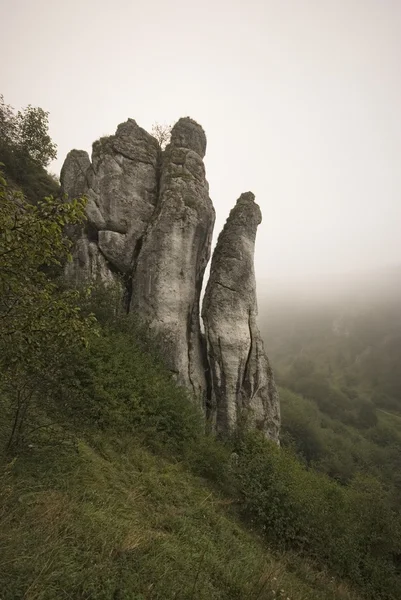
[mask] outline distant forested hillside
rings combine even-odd
[[[379,478],[398,494],[401,486],[401,266],[376,272],[340,279],[336,282],[295,289],[280,293],[275,289],[264,287],[259,300],[260,325],[278,382],[283,388],[281,395],[283,423],[283,443],[294,447],[299,455],[308,463],[344,483],[351,481],[357,473],[364,472]]]
[[[371,402],[377,408],[396,412],[401,410],[401,266],[356,276],[354,280],[346,278],[331,287],[324,282],[309,289],[308,293],[294,289],[281,293],[271,289],[262,294],[259,301],[260,322],[267,347],[276,370],[276,375],[281,383],[316,400],[322,410],[341,419],[351,421],[355,410]]]

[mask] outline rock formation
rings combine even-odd
[[[179,381],[191,389],[204,408],[206,397],[205,367],[202,354],[200,329],[199,304],[205,268],[209,260],[215,213],[209,196],[203,160],[206,148],[206,139],[203,129],[191,119],[180,119],[172,130],[171,141],[163,156],[160,181],[159,206],[144,238],[135,268],[133,277],[131,309],[140,315],[149,325],[151,330],[161,337],[166,363],[172,371],[176,373]]]
[[[84,193],[88,198],[86,210],[88,221],[86,227],[77,243],[78,250],[74,255],[74,262],[68,267],[67,278],[75,283],[99,277],[103,281],[110,281],[113,277],[113,272],[128,273],[132,268],[136,250],[153,214],[157,202],[158,174],[160,151],[157,141],[131,119],[117,127],[116,135],[100,139],[93,144],[92,164],[86,152],[74,150],[68,154],[61,172],[62,191],[72,198]]]
[[[218,242],[212,261],[212,268],[203,307],[206,337],[201,334],[199,306],[205,268],[209,260],[215,213],[209,196],[203,160],[206,149],[206,138],[203,130],[192,118],[178,120],[172,130],[170,143],[163,153],[157,141],[131,119],[119,126],[115,135],[101,139],[93,144],[92,163],[86,152],[74,150],[68,154],[61,172],[62,191],[71,198],[84,194],[88,197],[86,210],[88,219],[84,227],[70,232],[74,241],[73,260],[66,268],[66,277],[73,284],[99,279],[105,283],[124,280],[126,286],[127,308],[139,316],[160,341],[166,364],[180,383],[188,388],[219,431],[232,431],[243,418],[273,439],[278,440],[279,412],[277,391],[256,323],[256,300],[253,258],[256,229],[262,217],[251,193],[243,194],[232,211]]]
[[[256,322],[257,309],[256,288],[254,269],[254,249],[257,228],[261,221],[261,212],[259,207],[254,201],[254,195],[250,192],[241,195],[231,212],[220,235],[213,255],[210,275],[205,294],[202,313],[205,329],[208,361],[210,366],[211,380],[211,413],[217,431],[234,431],[241,421],[262,430],[274,441],[278,441],[280,418],[278,396],[273,376]]]

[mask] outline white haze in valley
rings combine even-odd
[[[91,149],[92,142],[101,136],[114,133],[117,124],[131,117],[149,131],[154,122],[170,123],[187,114],[202,124],[208,136],[207,175],[217,215],[215,240],[240,192],[253,190],[264,215],[258,234],[255,263],[260,297],[278,290],[301,294],[325,294],[344,285],[348,276],[338,274],[373,273],[401,263],[401,62],[401,3],[397,0],[225,0],[184,1],[86,0],[15,0],[11,3],[2,0],[1,74],[1,94],[17,109],[32,104],[50,111],[50,134],[58,146],[58,158],[50,168],[58,173],[67,152],[73,148]]]

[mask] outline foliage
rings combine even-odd
[[[17,131],[17,143],[28,153],[29,157],[43,167],[47,167],[51,161],[57,157],[56,146],[52,141],[48,133],[48,113],[41,108],[29,105],[22,111],[18,111],[16,119]]]
[[[295,300],[270,304],[269,319],[261,319],[268,335],[266,339],[271,359],[278,379],[283,387],[281,391],[282,425],[282,443],[293,449],[302,461],[345,485],[349,485],[358,474],[371,476],[390,492],[394,504],[401,491],[401,439],[400,396],[398,392],[401,330],[400,310],[401,289],[399,285],[398,271],[385,274],[383,285],[370,284],[376,287],[363,295],[358,287],[359,296],[350,294],[343,298],[320,301],[309,299],[306,304]]]
[[[5,104],[3,96],[0,94],[0,135],[7,145],[12,146],[27,157],[43,167],[47,167],[51,160],[55,159],[57,155],[56,146],[52,141],[48,133],[48,115],[50,114],[39,107],[33,107],[29,105],[24,109],[15,115],[12,108]]]
[[[15,130],[16,128],[15,117],[13,108],[9,105],[5,104],[4,98],[2,94],[0,94],[0,130],[1,138],[7,140],[10,144],[14,138],[16,134]]]
[[[295,442],[297,451],[304,453],[302,462],[290,450],[278,448],[257,434],[248,434],[222,442],[204,434],[199,411],[154,354],[153,343],[133,317],[116,310],[115,293],[94,285],[90,294],[81,301],[83,315],[90,314],[93,300],[99,306],[100,333],[66,359],[61,373],[47,391],[58,399],[40,408],[46,413],[48,427],[31,430],[20,448],[17,461],[2,488],[4,515],[12,514],[1,542],[13,567],[4,569],[0,558],[0,576],[7,598],[18,597],[31,585],[38,596],[51,599],[65,590],[71,597],[214,598],[262,598],[270,600],[283,588],[292,600],[353,597],[343,585],[337,589],[332,575],[347,580],[362,590],[366,598],[393,600],[399,597],[401,584],[396,565],[401,555],[400,517],[391,494],[376,478],[358,475],[350,478],[348,488],[311,468],[324,456],[325,443],[319,410],[312,404],[303,406],[291,427],[285,431],[284,440]],[[264,535],[268,546],[283,554],[294,572],[294,564],[314,564],[330,572],[329,577],[320,575],[322,585],[301,583],[297,574],[290,576],[283,564],[277,574],[277,562],[263,545],[237,524],[238,516],[256,532]],[[30,559],[33,541],[47,540],[38,556]],[[315,445],[305,442],[309,431],[314,431]],[[309,422],[310,430],[303,428],[301,418],[305,408],[305,422]],[[308,402],[289,392],[290,400]],[[15,496],[23,498],[22,505],[15,503]]]
[[[141,348],[141,342],[136,339],[132,326],[129,331],[134,334],[132,338],[124,332],[103,329],[98,339],[93,339],[88,351],[87,363],[78,365],[75,374],[79,392],[72,416],[94,423],[102,429],[110,429],[139,436],[148,445],[178,451],[201,434],[200,415],[193,409],[186,390],[175,385],[171,377],[159,362]]]
[[[30,201],[35,202],[47,195],[56,195],[59,190],[59,183],[44,170],[52,159],[56,158],[56,145],[52,142],[48,133],[48,113],[42,109],[29,106],[16,114],[11,106],[5,104],[3,96],[0,94],[0,160],[4,165],[5,171],[10,181],[19,186]]]
[[[0,382],[14,406],[14,422],[9,441],[9,446],[17,442],[22,430],[28,408],[34,399],[46,394],[45,387],[57,378],[61,364],[67,360],[74,349],[87,342],[88,334],[93,322],[93,318],[83,316],[77,304],[78,292],[63,290],[46,276],[45,268],[58,265],[69,256],[70,243],[64,234],[64,229],[67,225],[82,222],[84,215],[84,200],[80,199],[67,203],[47,197],[36,206],[27,203],[21,194],[9,188],[1,175],[0,182],[0,356],[1,377]]]
[[[397,412],[401,411],[401,372],[398,366],[401,359],[401,321],[399,307],[401,299],[401,290],[397,284],[399,270],[374,291],[368,290],[354,298],[351,294],[344,299],[327,302],[310,301],[307,305],[295,302],[271,303],[268,315],[262,315],[262,326],[265,330],[270,356],[281,384],[315,400],[321,409],[332,417],[362,428],[366,428],[366,416],[370,409],[371,422],[375,421],[371,404],[376,408]]]
[[[285,600],[361,600],[342,582],[338,582],[292,555],[277,557],[255,536],[242,526],[230,509],[230,501],[175,461],[150,453],[130,435],[116,435],[106,430],[93,435],[90,442],[75,434],[72,442],[60,444],[56,449],[38,437],[31,449],[0,469],[0,587],[3,600],[27,597],[48,600],[63,598],[107,600],[164,600],[168,599],[197,600],[272,600],[276,597]]]
[[[401,593],[401,581],[398,570],[398,562],[401,555],[401,515],[392,508],[389,496],[378,481],[371,478],[358,476],[349,488],[344,488],[322,475],[306,469],[286,450],[279,450],[256,433],[249,434],[239,442],[238,451],[239,459],[236,470],[243,513],[253,524],[264,531],[269,540],[285,550],[292,548],[327,566],[340,577],[348,578],[361,587],[368,598],[399,598]]]
[[[343,424],[336,419],[327,417],[311,400],[296,394],[282,387],[280,393],[282,416],[282,442],[284,446],[292,448],[302,461],[346,485],[359,473],[372,476],[380,481],[382,485],[392,491],[395,498],[399,495],[401,488],[400,473],[401,459],[401,433],[398,423],[392,416],[378,411],[374,413],[378,420],[377,424],[366,429],[359,424],[357,429],[350,425]]]

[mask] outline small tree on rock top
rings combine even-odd
[[[155,123],[152,127],[151,131],[151,135],[157,140],[162,150],[164,150],[170,141],[171,136],[172,126],[170,125]]]

